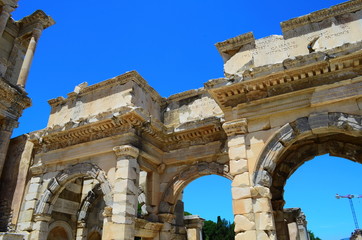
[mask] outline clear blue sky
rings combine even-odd
[[[57,24],[44,31],[38,46],[26,88],[33,101],[33,106],[25,111],[20,121],[20,127],[14,132],[14,136],[44,128],[50,111],[47,100],[61,96],[73,91],[75,85],[85,82],[93,84],[135,69],[164,97],[187,90],[202,87],[205,81],[223,76],[223,62],[213,44],[250,31],[258,38],[281,33],[279,23],[283,21],[343,2],[339,0],[297,0],[263,1],[219,0],[149,1],[141,0],[137,1],[51,0],[20,0],[19,7],[14,13],[14,19],[20,19],[38,9],[42,9],[56,20]],[[354,227],[347,200],[335,200],[334,194],[362,193],[358,187],[361,166],[345,160],[338,161],[323,157],[320,161],[311,161],[301,167],[289,180],[286,187],[287,207],[302,207],[309,221],[309,228],[324,240],[333,240],[348,236]],[[219,177],[203,177],[190,184],[185,191],[185,201],[186,209],[207,219],[216,220],[217,214],[232,221],[230,194],[230,182]],[[210,190],[210,185],[214,194],[209,197],[195,195],[203,189]],[[356,207],[361,207],[362,202],[356,201]],[[357,216],[362,217],[362,212],[358,209]],[[212,200],[217,202],[207,207]],[[195,205],[200,212],[193,211]],[[219,197],[229,197],[224,200]],[[193,197],[189,198],[189,191]]]

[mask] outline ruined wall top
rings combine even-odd
[[[255,39],[252,32],[241,35],[216,44],[217,48],[224,60],[224,68],[226,76],[239,75],[244,71],[252,68],[272,64],[279,63],[286,59],[298,56],[306,55],[312,52],[324,51],[348,43],[358,42],[362,40],[362,35],[360,34],[362,30],[362,0],[353,0],[332,7],[311,13],[307,15],[289,20],[281,23],[283,35],[273,35],[259,39]]]
[[[135,70],[90,86],[86,82],[75,87],[74,91],[68,94],[67,98],[59,97],[48,101],[52,108],[50,117],[48,123],[48,127],[55,125],[62,125],[67,122],[72,121],[82,121],[86,119],[93,118],[98,115],[102,115],[102,113],[120,111],[125,107],[135,108],[139,108],[143,110],[153,119],[161,122],[168,127],[178,127],[186,123],[205,119],[216,116],[222,116],[222,111],[204,88],[192,90],[176,94],[166,98],[161,97]]]

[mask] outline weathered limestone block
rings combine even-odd
[[[260,240],[270,240],[270,239],[266,232],[264,231],[257,231],[257,239]]]
[[[258,198],[267,198],[271,199],[272,196],[269,188],[261,186],[256,186],[252,188],[251,187],[251,192],[253,197]]]
[[[249,172],[244,172],[244,173],[236,175],[233,180],[232,185],[232,187],[246,187],[250,186],[250,181]]]
[[[274,230],[275,228],[273,217],[272,213],[268,212],[259,212],[261,213],[256,213],[255,216],[256,229],[259,230]]]
[[[270,187],[272,183],[272,178],[268,172],[264,170],[257,172],[257,175],[258,173],[255,183],[260,186]]]
[[[244,145],[239,145],[241,146],[237,146],[229,147],[229,156],[230,160],[235,160],[246,159],[247,157],[246,150],[246,146]]]
[[[234,176],[238,174],[244,173],[248,171],[248,161],[245,159],[241,159],[239,160],[230,160],[230,174]]]
[[[251,198],[245,198],[247,199],[243,199],[233,200],[233,212],[235,215],[240,214],[252,213],[253,211],[253,202]]]
[[[235,240],[257,240],[256,230],[250,230],[243,232],[239,233],[235,236]]]
[[[251,194],[250,187],[232,187],[232,198],[235,200],[239,199],[250,198],[251,196]]]
[[[253,208],[255,213],[266,212],[272,212],[272,210],[271,203],[269,198],[256,198],[258,199],[253,199]]]
[[[255,229],[255,222],[249,220],[246,216],[242,215],[236,215],[234,219],[235,225],[235,232],[239,232],[251,230]]]
[[[241,146],[245,145],[245,136],[243,135],[234,135],[236,136],[232,136],[228,137],[228,141],[227,141],[229,149],[231,147]]]

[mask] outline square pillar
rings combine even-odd
[[[106,239],[123,240],[134,240],[135,234],[135,219],[137,215],[138,197],[138,189],[140,168],[137,159],[139,153],[138,149],[130,145],[124,145],[122,146],[118,146],[113,148],[117,158],[117,162],[114,187],[113,202],[110,217],[108,217],[103,230],[103,234],[102,238]]]
[[[230,173],[233,177],[232,186],[232,198],[235,227],[235,240],[254,240],[258,239],[267,240],[276,239],[274,220],[271,205],[271,196],[269,188],[261,186],[253,186],[249,169],[247,151],[245,140],[248,132],[247,127],[247,119],[241,119],[230,121],[223,124],[223,128],[228,136],[228,146]]]

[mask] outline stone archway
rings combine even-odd
[[[63,221],[56,221],[52,223],[51,223],[49,227],[49,232],[47,238],[47,239],[52,240],[68,240],[73,239],[72,229],[71,228],[67,222]]]
[[[111,206],[112,202],[111,187],[107,180],[104,172],[97,166],[93,164],[89,163],[82,163],[73,165],[63,170],[55,177],[49,182],[45,191],[41,198],[39,200],[35,210],[35,215],[44,215],[51,213],[50,205],[57,199],[57,195],[63,190],[66,184],[79,177],[88,176],[97,180],[99,183],[103,192],[105,201],[107,206]]]
[[[284,198],[284,187],[288,178],[305,162],[317,156],[330,153],[329,154],[333,156],[342,157],[357,162],[362,163],[362,120],[361,116],[336,112],[311,114],[307,117],[300,118],[290,123],[286,124],[270,138],[260,157],[253,175],[253,184],[256,186],[262,186],[270,189],[272,207],[274,212],[276,228],[278,239],[288,239],[284,218],[283,208],[285,203]]]
[[[192,181],[199,177],[213,174],[228,178],[230,180],[234,179],[229,172],[229,166],[224,164],[213,162],[197,162],[197,163],[185,168],[175,176],[172,179],[168,185],[166,190],[162,196],[160,203],[160,207],[159,212],[162,213],[169,213],[173,212],[176,203],[179,196],[184,188]]]
[[[97,186],[99,186],[99,191],[103,195],[103,199],[105,203],[105,206],[112,206],[112,197],[111,187],[108,181],[104,172],[99,167],[94,164],[90,163],[81,163],[70,166],[61,171],[53,178],[48,182],[44,184],[46,184],[44,193],[38,201],[34,213],[35,217],[35,221],[39,223],[35,225],[38,227],[33,229],[34,234],[40,236],[35,236],[36,238],[43,239],[48,235],[49,230],[48,225],[52,217],[52,213],[55,205],[59,197],[69,184],[77,180],[87,178],[94,179],[98,183]],[[77,226],[77,236],[80,229],[85,228],[82,224]],[[84,213],[81,210],[80,213]]]

